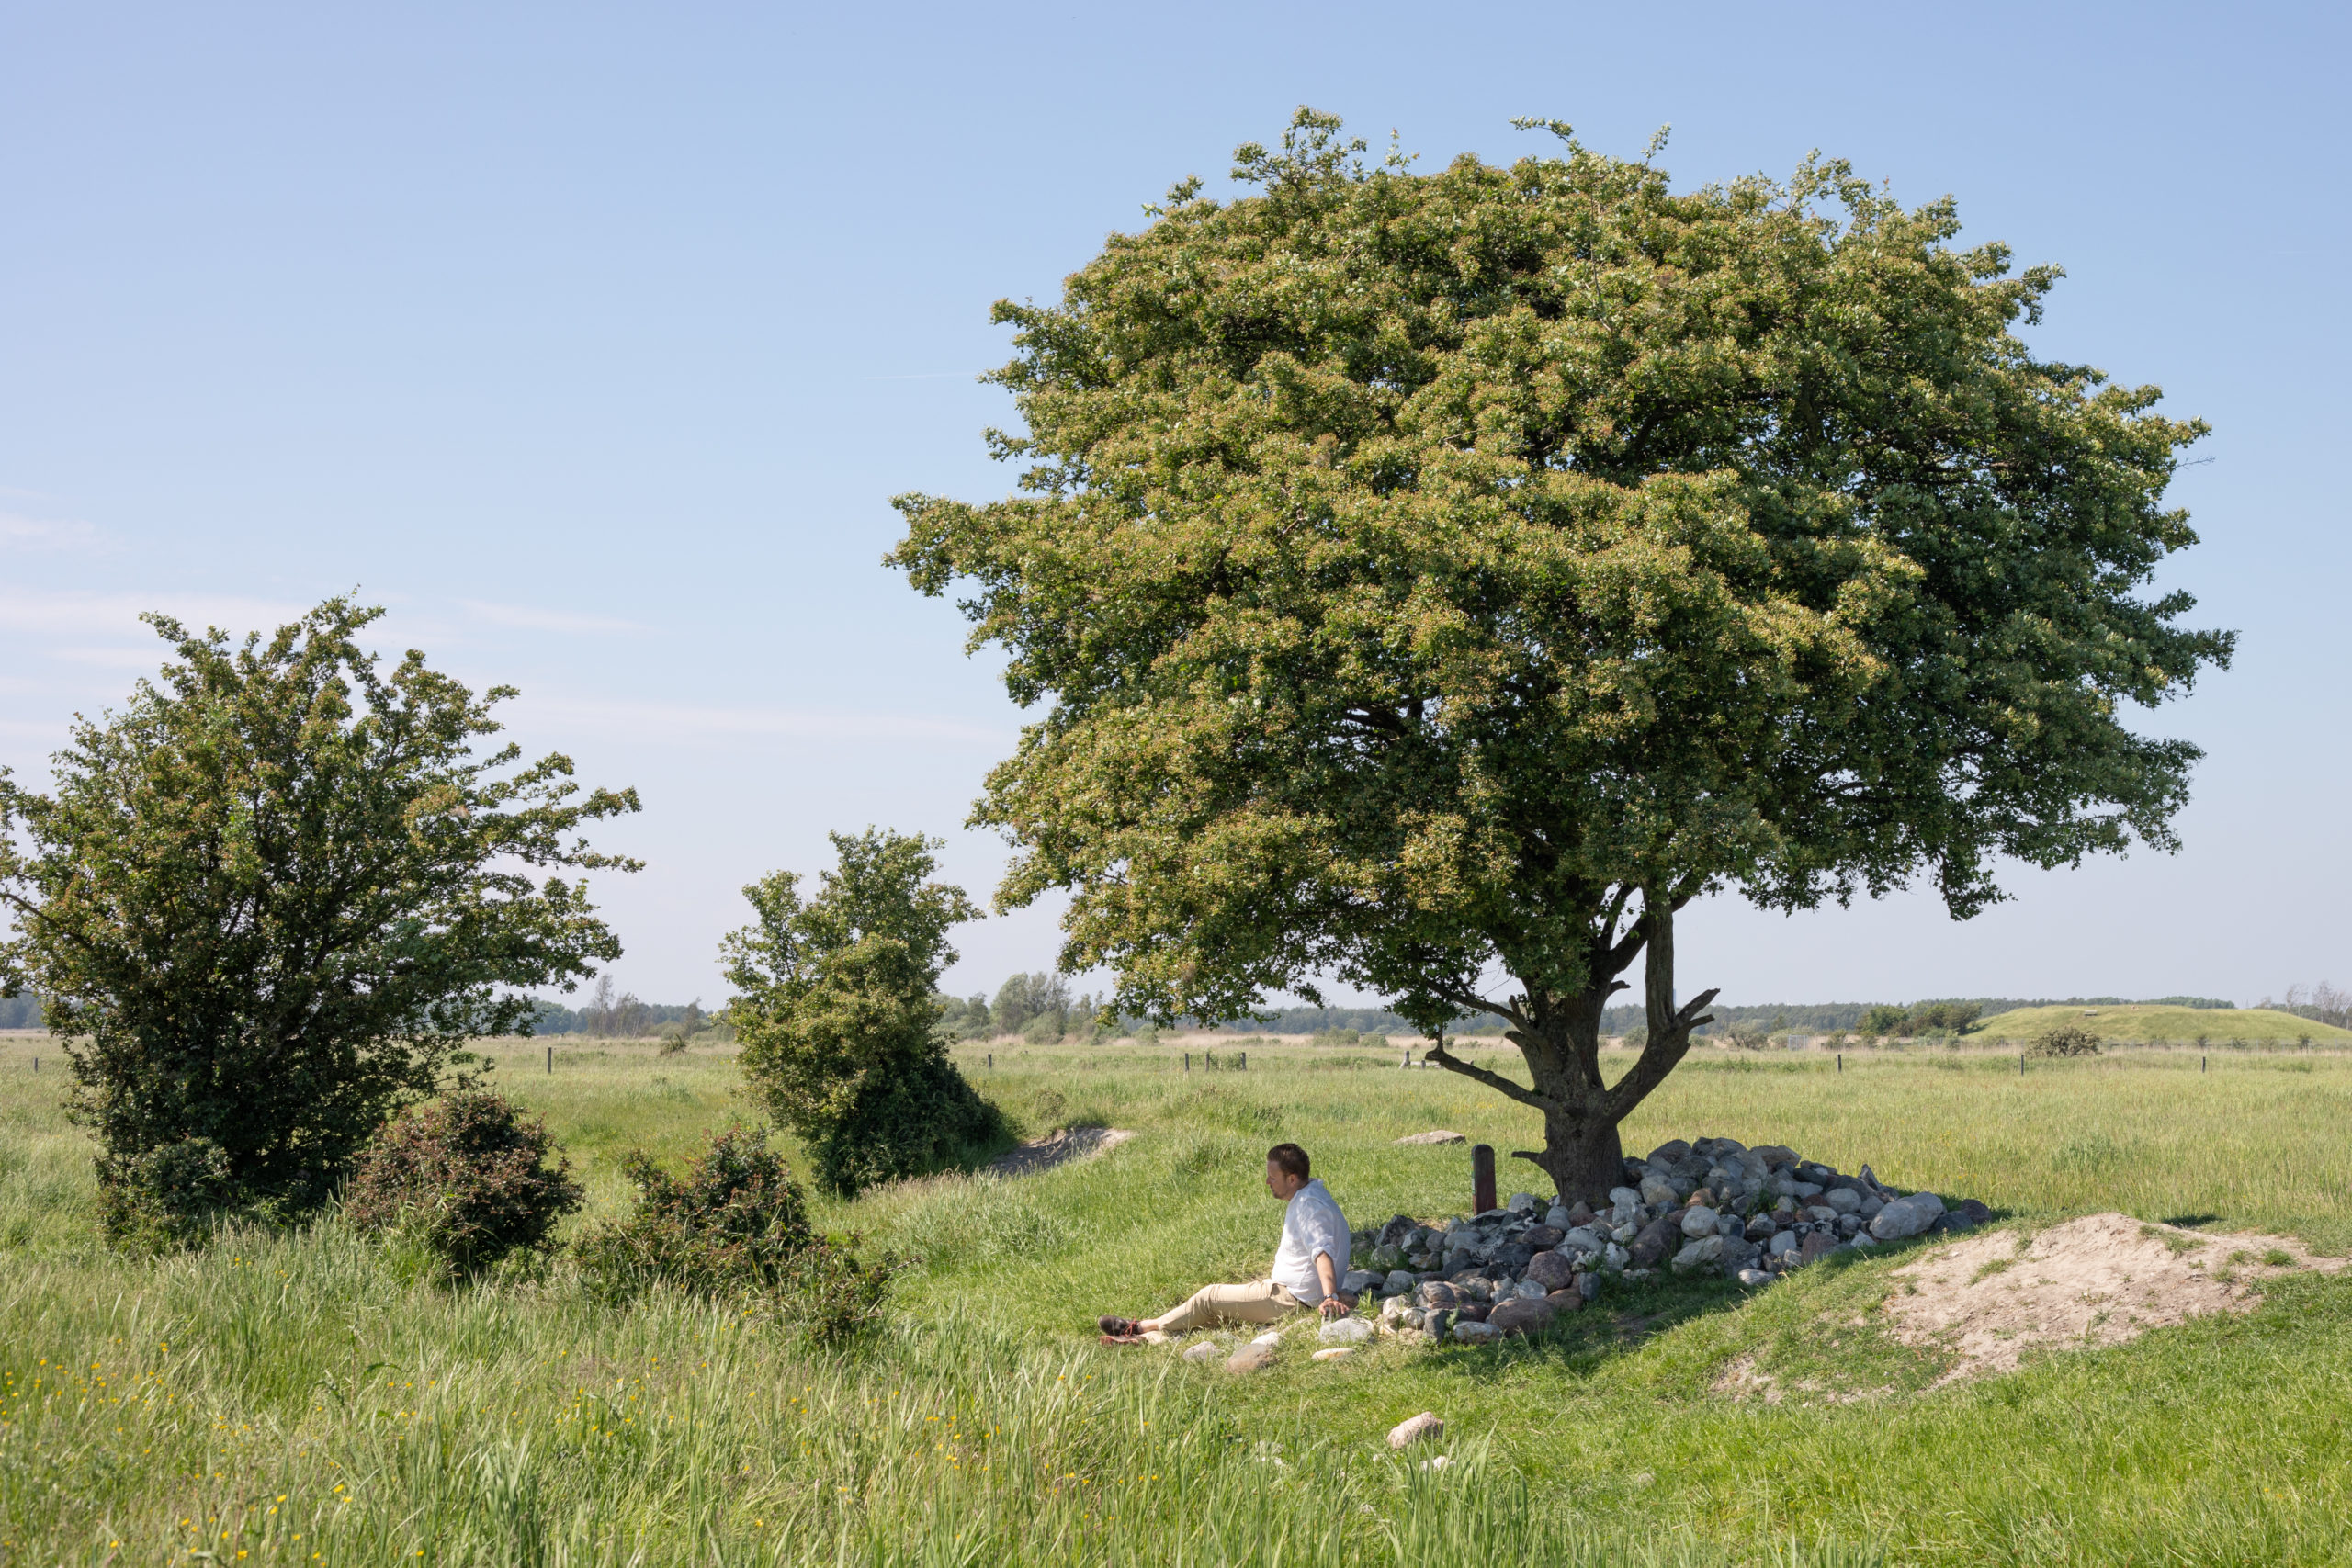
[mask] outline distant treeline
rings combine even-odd
[[[616,995],[609,976],[602,976],[593,996],[577,1010],[549,1000],[538,1000],[533,1024],[534,1035],[582,1035],[603,1038],[642,1039],[665,1032],[691,1036],[713,1026],[697,1000],[684,1004],[657,1004],[645,1002],[628,991]]]
[[[1881,1015],[1876,1033],[1897,1033],[1887,1014],[1919,1021],[1919,1032],[1947,1030],[1952,1009],[1973,1008],[1969,1021],[2023,1007],[2135,1005],[2115,996],[2058,998],[1932,998],[1907,1005],[1849,1002],[1710,1007],[1715,1021],[1700,1032],[1717,1035],[1733,1032],[1821,1033],[1861,1031],[1875,1010]],[[941,998],[944,1028],[963,1038],[1029,1032],[1057,1039],[1084,1032],[1098,1005],[1092,995],[1072,996],[1058,975],[1014,975],[993,997]],[[603,981],[598,994],[578,1009],[541,1000],[534,1024],[535,1034],[641,1038],[681,1025],[695,1033],[717,1021],[697,1004],[650,1004],[627,992],[613,996],[609,981]],[[1261,1020],[1219,1025],[1221,1032],[1295,1035],[1363,1034],[1418,1039],[1420,1031],[1395,1012],[1379,1008],[1294,1006],[1272,1010]],[[2287,1001],[2266,1004],[2332,1023],[2351,1018],[2344,995],[2324,987],[2290,989]],[[0,1030],[41,1028],[40,998],[23,996],[0,1000]],[[1639,1034],[1645,1022],[1641,1006],[1626,1005],[1606,1009],[1601,1024],[1605,1035]],[[2166,997],[2138,1004],[2232,1010],[2234,1002],[2211,998]],[[1502,1021],[1487,1014],[1458,1023],[1459,1033],[1498,1034]],[[1144,1021],[1122,1018],[1110,1032],[1131,1037]],[[1185,1019],[1180,1028],[1201,1027]]]
[[[1867,1022],[1876,1022],[1871,1033],[1894,1033],[1892,1018],[1918,1021],[1915,1032],[1940,1032],[1966,1025],[1952,1022],[1961,1010],[1973,1009],[1966,1022],[2018,1009],[2059,1006],[2160,1005],[2211,1010],[2233,1010],[2234,1002],[2211,998],[2169,997],[2141,1001],[2114,997],[2055,998],[1927,998],[1909,1004],[1864,1003],[1769,1004],[1751,1006],[1710,1005],[1714,1021],[1698,1032],[1713,1035],[1736,1032],[1819,1033],[1862,1031]],[[1645,1029],[1645,1010],[1636,1004],[1606,1009],[1601,1028],[1606,1034],[1638,1034]]]
[[[1096,1017],[1108,999],[1083,993],[1073,996],[1060,976],[1042,972],[1012,976],[991,998],[984,993],[963,998],[940,995],[943,1029],[963,1039],[1013,1033],[1039,1039],[1058,1040],[1072,1036],[1156,1037],[1159,1031],[1141,1018],[1118,1015],[1104,1028]],[[1256,1019],[1208,1027],[1190,1016],[1177,1020],[1178,1031],[1215,1030],[1233,1035],[1269,1034],[1330,1037],[1395,1035],[1414,1038],[1419,1032],[1401,1016],[1381,1008],[1295,1006],[1271,1010]],[[1488,1017],[1481,1020],[1490,1031],[1499,1023]],[[1477,1025],[1464,1024],[1465,1031],[1476,1032]]]

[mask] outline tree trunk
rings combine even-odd
[[[1532,1162],[1551,1179],[1562,1201],[1603,1207],[1610,1190],[1624,1183],[1619,1124],[1658,1086],[1687,1052],[1691,1030],[1709,1021],[1702,1010],[1717,993],[1712,988],[1678,1009],[1673,1001],[1673,901],[1650,898],[1645,890],[1645,914],[1625,942],[1597,951],[1586,989],[1565,997],[1529,983],[1516,1026],[1505,1034],[1529,1062],[1531,1089],[1450,1055],[1441,1040],[1429,1059],[1544,1112],[1545,1146],[1542,1151],[1516,1151],[1512,1156]],[[1601,1014],[1611,995],[1625,987],[1615,978],[1638,955],[1645,957],[1645,998],[1649,1037],[1634,1065],[1613,1085],[1604,1082],[1599,1060]]]
[[[1609,1190],[1624,1183],[1622,1164],[1622,1145],[1616,1121],[1566,1114],[1547,1108],[1545,1113],[1545,1148],[1540,1153],[1520,1152],[1513,1156],[1532,1160],[1551,1179],[1560,1198],[1570,1204],[1580,1199],[1597,1210],[1606,1205]]]

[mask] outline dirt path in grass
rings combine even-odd
[[[2147,1330],[2212,1314],[2252,1310],[2264,1281],[2298,1270],[2340,1271],[2347,1259],[2315,1257],[2293,1238],[2255,1234],[2215,1234],[2151,1224],[2109,1212],[2073,1220],[2022,1238],[2013,1232],[1998,1232],[1955,1242],[1891,1271],[1896,1290],[1885,1308],[1894,1337],[1913,1345],[1939,1345],[1956,1351],[1959,1359],[1939,1382],[2016,1369],[2025,1352],[2036,1347],[2093,1348],[2127,1342]]]
[[[981,1168],[983,1173],[1014,1178],[1037,1173],[1074,1160],[1093,1157],[1137,1135],[1133,1131],[1096,1126],[1062,1129],[1046,1138],[1021,1145]]]

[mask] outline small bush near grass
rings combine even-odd
[[[878,1320],[896,1261],[861,1262],[854,1254],[856,1238],[819,1238],[808,1224],[806,1197],[781,1156],[767,1147],[764,1130],[736,1128],[717,1133],[682,1177],[673,1178],[639,1151],[627,1156],[623,1168],[639,1192],[633,1213],[595,1226],[574,1249],[591,1295],[611,1303],[626,1303],[651,1287],[664,1285],[713,1299],[747,1299],[758,1302],[818,1343],[839,1343]]]
[[[218,1224],[242,1212],[246,1196],[232,1175],[227,1152],[209,1139],[188,1137],[156,1148],[123,1165],[117,1179],[100,1184],[99,1199],[102,1227],[109,1241],[125,1251],[156,1253],[200,1247]]]
[[[364,1154],[344,1197],[346,1218],[362,1232],[396,1234],[419,1247],[451,1277],[475,1272],[517,1251],[545,1249],[555,1224],[582,1205],[583,1193],[561,1156],[548,1164],[552,1143],[541,1120],[525,1120],[517,1107],[498,1093],[478,1089],[457,1092],[435,1103],[402,1111],[388,1122]]]
[[[2040,1057],[2076,1057],[2097,1055],[2101,1047],[2099,1038],[2091,1032],[2076,1026],[2059,1026],[2045,1032],[2037,1039],[2030,1050],[2031,1055]]]

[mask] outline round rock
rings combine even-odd
[[[1423,1412],[1409,1418],[1392,1428],[1387,1437],[1389,1446],[1395,1450],[1401,1450],[1424,1439],[1434,1439],[1442,1436],[1445,1423],[1432,1413]]]

